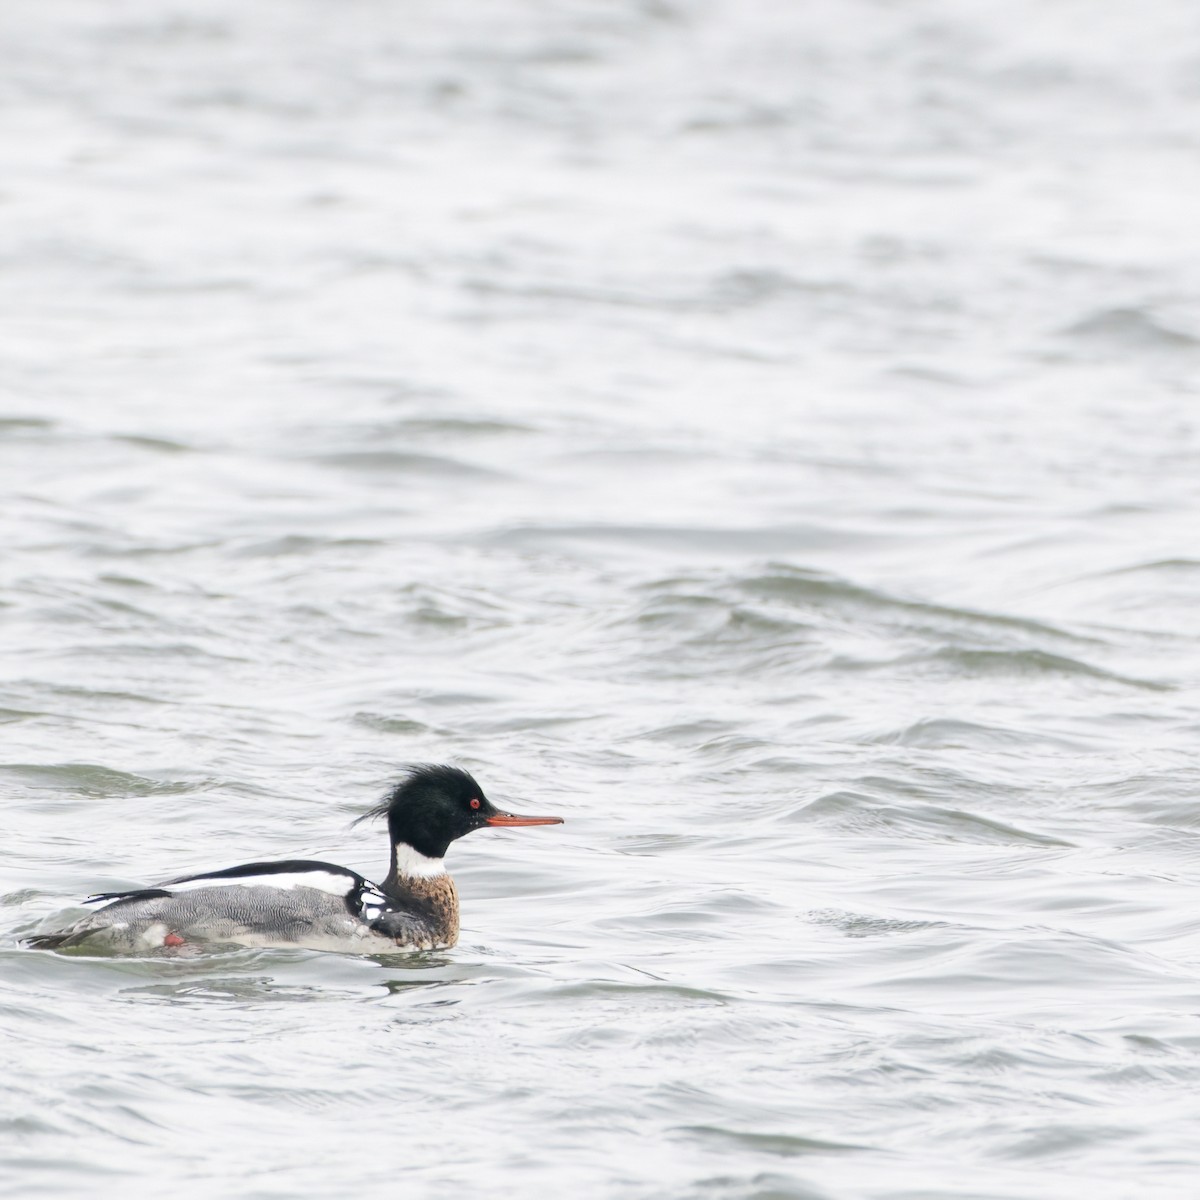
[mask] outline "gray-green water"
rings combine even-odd
[[[674,2],[13,1],[0,10],[0,637],[1,1186],[5,1196],[289,1200],[372,1194],[810,1200],[1194,1196],[1200,1164],[1200,825],[1197,821],[1200,635],[1200,236],[1197,231],[1200,28],[1188,3]],[[222,951],[202,960],[99,960],[24,951],[18,939],[91,893],[262,857],[322,856],[378,877],[386,860],[380,831],[350,825],[405,762],[462,762],[498,802],[566,816],[563,828],[475,835],[453,848],[465,933],[453,952],[383,962],[300,952]]]

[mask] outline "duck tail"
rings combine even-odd
[[[23,939],[23,943],[28,947],[34,949],[55,950],[71,943],[72,935],[69,931],[53,933],[39,934]]]

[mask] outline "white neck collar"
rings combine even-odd
[[[395,872],[398,876],[414,878],[427,878],[445,873],[444,859],[425,856],[405,842],[396,842],[394,846]]]

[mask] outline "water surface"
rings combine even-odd
[[[0,84],[0,538],[0,797],[0,1018],[4,1039],[0,1184],[6,1196],[310,1198],[381,1192],[767,1200],[1192,1196],[1199,1167],[1200,962],[1197,673],[1200,666],[1200,311],[1196,282],[1200,35],[1183,0],[1140,5],[769,2],[354,3],[15,0],[0,15],[9,68]],[[465,933],[452,952],[380,960],[234,949],[196,960],[76,958],[22,950],[18,940],[90,894],[257,858],[318,856],[381,875],[382,834],[351,823],[408,761],[461,762],[500,804],[565,815],[562,828],[478,834],[453,848]]]

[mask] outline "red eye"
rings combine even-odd
[[[478,798],[472,798],[470,801],[470,807],[475,810],[477,810],[480,808],[481,802]]]

